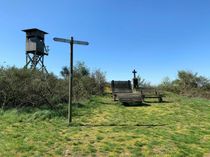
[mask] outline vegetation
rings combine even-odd
[[[74,96],[74,100],[78,102],[82,99],[88,98],[93,95],[99,95],[103,94],[104,90],[105,82],[106,84],[105,74],[99,70],[97,70],[91,73],[89,69],[84,63],[85,62],[78,62],[76,66],[74,68],[74,83],[73,81],[74,87],[73,86]],[[63,67],[61,74],[66,81],[68,81],[69,71],[67,67]]]
[[[205,97],[209,98],[210,82],[207,78],[200,76],[191,72],[179,71],[177,79],[172,81],[166,77],[159,87],[170,92],[161,104],[157,103],[153,100],[147,103],[138,104],[138,106],[124,106],[118,102],[114,102],[110,95],[104,95],[104,90],[110,91],[105,88],[107,85],[104,73],[99,70],[91,72],[87,66],[80,61],[74,68],[74,91],[73,122],[71,126],[67,126],[68,81],[69,75],[68,67],[63,67],[61,74],[62,78],[58,78],[53,74],[45,75],[38,71],[33,71],[26,69],[19,69],[14,67],[0,68],[0,156],[206,156],[210,155],[210,101],[206,99],[196,98],[189,98],[189,96]],[[150,83],[138,76],[138,79],[141,87],[150,87]],[[186,96],[179,96],[171,93],[173,93]]]
[[[138,81],[138,85],[140,88],[143,87],[151,87],[151,86],[150,82],[148,82],[144,79],[138,75],[137,77]]]
[[[178,71],[178,75],[176,80],[171,81],[168,77],[165,78],[160,85],[160,89],[161,88],[164,90],[187,96],[194,97],[199,97],[210,98],[210,80],[202,76],[198,76],[198,74],[187,71]]]
[[[52,108],[56,108],[59,104],[68,102],[68,71],[66,74],[65,67],[61,72],[63,78],[59,78],[52,74],[52,73],[47,75],[35,70],[24,69],[20,69],[13,67],[6,68],[2,67],[0,69],[0,107],[3,109],[17,107],[25,107],[29,106],[38,107],[45,105],[49,106]],[[105,82],[105,77],[104,73],[99,70],[97,70],[91,73],[89,69],[85,65],[84,63],[78,63],[74,70],[74,88],[73,86],[74,94],[74,100],[78,102],[85,99],[90,97],[92,95],[99,95],[103,93]]]
[[[38,71],[33,71],[25,69],[19,69],[14,67],[8,68],[3,68],[3,66],[0,70],[0,105],[3,109],[6,108],[14,107],[31,106],[39,106],[45,104],[50,106],[53,107],[53,104],[58,103],[60,98],[61,100],[62,98],[57,91],[62,91],[61,88],[63,87],[58,80],[53,74],[49,74],[46,78],[45,75]]]
[[[90,156],[166,156],[208,156],[210,152],[210,101],[203,99],[193,99],[169,94],[163,103],[153,103],[143,104],[139,106],[124,106],[112,100],[110,96],[96,97],[92,97],[90,100],[83,103],[74,105],[73,122],[72,126],[68,127],[66,117],[66,105],[60,106],[59,110],[41,109],[34,108],[12,109],[4,111],[0,110],[0,156]]]

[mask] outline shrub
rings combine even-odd
[[[150,84],[150,82],[148,82],[144,79],[138,75],[137,77],[138,81],[138,86],[141,87],[145,88],[152,87]]]
[[[57,107],[59,103],[68,103],[69,90],[68,73],[68,69],[63,70],[63,78],[58,78],[52,73],[46,75],[36,70],[24,69],[19,69],[14,67],[10,67],[6,68],[2,67],[0,69],[0,108],[20,107],[25,106],[23,107],[31,106],[35,107],[39,107],[43,105],[46,105],[52,108]],[[80,101],[94,95],[103,93],[103,86],[105,83],[105,76],[101,71],[97,71],[90,73],[88,68],[83,63],[79,63],[74,69],[74,73],[75,75],[73,85],[73,97],[76,102]]]
[[[8,107],[25,106],[29,105],[34,106],[38,106],[42,104],[47,104],[51,106],[52,108],[52,100],[48,99],[51,97],[52,93],[52,89],[49,85],[47,79],[45,79],[45,77],[41,72],[24,69],[18,69],[14,67],[11,67],[11,68],[4,69],[6,68],[1,68],[0,73],[0,101],[1,107]],[[56,78],[51,74],[50,76],[49,74],[49,79],[53,82]]]
[[[178,78],[172,81],[167,77],[165,78],[159,86],[161,88],[164,90],[188,96],[197,97],[202,97],[209,98],[210,96],[210,91],[209,93],[210,85],[210,80],[202,76],[198,76],[198,74],[197,73],[193,73],[188,71],[185,71],[181,70],[183,71],[178,71],[178,75],[177,73]]]
[[[98,95],[103,94],[106,81],[105,76],[105,74],[99,70],[94,70],[96,71],[90,72],[90,71],[84,63],[85,62],[78,62],[74,68],[73,81],[73,97],[75,101],[80,101],[81,99],[85,99],[90,97],[92,95]],[[63,67],[61,74],[65,82],[68,82],[69,71],[67,67]]]

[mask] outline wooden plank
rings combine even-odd
[[[120,102],[128,102],[126,103],[133,102],[142,102],[142,98],[140,94],[134,93],[120,93],[116,94],[118,99],[119,99]]]
[[[62,42],[68,43],[71,43],[72,41],[71,39],[57,38],[56,37],[52,39],[55,41]],[[85,41],[81,41],[73,40],[73,45],[74,44],[85,45],[89,45],[89,43]]]

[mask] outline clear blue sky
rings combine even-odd
[[[74,57],[75,61],[83,61],[93,70],[99,68],[106,73],[107,79],[126,80],[131,79],[132,76],[131,71],[135,68],[142,77],[154,84],[159,83],[166,75],[173,79],[175,78],[178,70],[190,70],[210,78],[210,0],[73,0],[61,0],[57,1],[47,0],[38,0],[34,1],[22,0],[0,0],[0,7],[1,30],[0,37],[0,65],[14,65],[18,67],[23,67],[25,63],[25,34],[20,30],[35,27],[50,33],[46,37],[46,44],[50,46],[50,50],[49,55],[46,59],[46,64],[48,71],[53,72],[58,75],[62,67],[69,64],[69,48],[68,44],[57,43],[53,41],[53,37],[57,37],[70,38],[71,35],[76,39],[90,41],[90,46],[75,46],[75,52]]]

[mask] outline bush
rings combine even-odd
[[[37,71],[33,71],[25,69],[18,69],[14,67],[6,69],[2,67],[0,71],[0,103],[2,108],[7,107],[25,106],[29,105],[32,106],[36,106],[42,104],[47,104],[52,106],[51,100],[48,99],[51,97],[52,92],[49,92],[53,89],[48,85],[47,80],[43,74]],[[52,82],[54,76],[50,75],[49,76]]]
[[[68,101],[69,95],[68,68],[63,69],[61,73],[64,78],[59,78],[55,76],[55,75],[51,73],[46,75],[41,72],[36,70],[24,69],[20,69],[13,67],[3,68],[5,67],[0,67],[0,108],[21,107],[26,107],[28,106],[39,107],[43,105],[46,105],[52,108],[56,107],[61,103],[67,103]],[[105,82],[105,76],[100,70],[90,73],[89,69],[82,63],[78,63],[74,69],[73,96],[74,101],[80,101],[90,97],[91,95],[95,95],[102,94]]]
[[[94,70],[96,71],[90,72],[90,71],[84,63],[85,62],[78,62],[74,68],[74,72],[73,77],[74,77],[73,82],[73,97],[75,101],[79,101],[82,99],[86,99],[90,97],[92,95],[99,95],[104,93],[104,89],[106,81],[105,76],[105,74],[99,70]],[[67,67],[63,67],[61,74],[63,77],[64,81],[68,82],[69,71]]]
[[[148,88],[152,87],[150,84],[150,82],[148,82],[144,79],[138,75],[137,77],[138,81],[138,86],[144,88]]]
[[[193,97],[202,97],[209,98],[210,96],[210,91],[209,93],[210,85],[210,80],[202,76],[198,76],[198,74],[187,71],[178,71],[178,75],[177,73],[178,78],[172,81],[167,77],[165,78],[159,86],[161,88],[164,90],[188,96]]]

